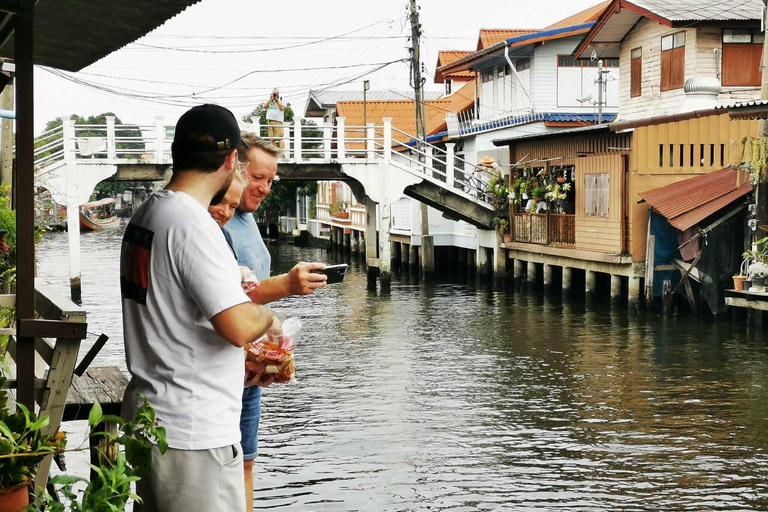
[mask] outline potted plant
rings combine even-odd
[[[57,433],[51,437],[41,435],[41,430],[49,424],[49,417],[36,418],[35,414],[21,404],[17,404],[18,408],[15,412],[8,410],[8,391],[4,389],[0,395],[0,510],[17,511],[29,505],[29,492],[37,474],[38,465],[46,456],[63,450],[66,443],[63,433]],[[0,376],[0,387],[5,383],[5,378]]]
[[[765,279],[768,278],[768,236],[755,242],[752,250],[746,251],[743,255],[745,259],[742,265],[742,270],[739,276],[734,276],[734,285],[738,287],[737,279],[745,274],[745,279],[750,281],[752,286],[762,288],[765,284]],[[746,266],[746,272],[744,272],[744,266]]]
[[[339,219],[349,219],[349,213],[348,209],[349,207],[349,203],[345,201],[336,201],[330,206],[329,210],[329,214],[333,217]]]

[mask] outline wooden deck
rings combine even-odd
[[[68,394],[63,417],[63,421],[83,420],[87,418],[95,399],[101,404],[104,414],[112,414],[119,415],[123,397],[128,381],[122,372],[115,366],[88,369],[81,377],[74,375]]]
[[[762,311],[768,311],[768,293],[761,293],[744,291],[730,290],[725,290],[725,301],[728,306],[743,308]]]

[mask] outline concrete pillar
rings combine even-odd
[[[476,252],[472,250],[467,249],[465,252],[466,256],[467,270],[474,273],[476,265]]]
[[[543,276],[544,286],[547,287],[551,286],[553,281],[553,267],[548,264],[543,264]]]
[[[592,271],[586,271],[586,284],[585,288],[587,293],[592,293],[595,291],[596,281],[596,276],[597,278],[596,272]]]
[[[506,265],[507,253],[506,249],[499,246],[498,242],[494,250],[494,273],[497,278],[506,278]]]
[[[459,247],[458,252],[458,269],[460,273],[466,271],[467,265],[467,250]]]
[[[343,231],[342,230],[343,242],[343,248],[345,253],[349,252],[351,248],[351,233],[343,233]]]
[[[359,233],[358,246],[358,254],[364,256],[366,255],[366,239],[363,233]]]
[[[419,246],[412,244],[409,247],[409,266],[414,270],[418,268],[419,264]]]
[[[352,254],[357,255],[360,249],[360,233],[357,231],[352,231],[351,234],[350,243],[351,247],[350,247]]]
[[[621,276],[617,275],[611,275],[610,295],[612,302],[617,302],[621,297]]]
[[[562,289],[565,291],[570,291],[572,288],[572,269],[568,267],[563,267],[562,272]]]
[[[641,278],[632,276],[629,279],[629,285],[628,302],[631,307],[640,303],[641,297]]]
[[[523,277],[524,271],[524,266],[525,262],[523,260],[516,258],[513,265],[514,271],[514,277],[515,279],[519,279]]]
[[[409,254],[409,244],[404,243],[400,243],[400,247],[399,251],[400,257],[400,263],[402,268],[407,269],[409,266],[410,261]]]
[[[420,262],[422,271],[427,274],[435,272],[435,254],[434,237],[430,236],[421,236]]]
[[[396,268],[400,266],[401,262],[401,252],[400,254],[401,242],[390,241],[390,252],[391,256],[392,266]]]
[[[527,281],[530,283],[536,283],[537,279],[537,266],[532,260],[527,263]]]
[[[485,274],[487,271],[488,260],[488,256],[487,251],[485,247],[479,247],[476,252],[476,258],[477,272],[480,274]]]

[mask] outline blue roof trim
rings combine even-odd
[[[594,122],[598,117],[598,115],[594,113],[549,113],[544,115],[544,120],[548,122]],[[610,122],[616,117],[616,113],[602,113],[603,121]]]
[[[596,22],[590,22],[546,31],[537,32],[511,38],[506,40],[506,44],[511,44],[537,38],[561,34],[561,33],[575,31],[583,29],[588,29],[594,26]]]
[[[574,122],[595,123],[598,117],[597,113],[537,113],[532,115],[516,116],[511,116],[506,118],[490,121],[465,128],[460,131],[461,136],[470,135],[490,130],[508,127],[535,122]],[[449,134],[446,130],[432,135],[428,136],[426,141],[429,143],[439,142]],[[603,113],[602,116],[603,123],[609,123],[613,121],[617,115],[616,113]],[[416,143],[416,139],[412,139],[404,145],[415,147]]]

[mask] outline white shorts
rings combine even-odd
[[[161,455],[157,447],[153,447],[151,471],[136,484],[136,494],[142,498],[143,503],[134,505],[134,512],[245,512],[245,495],[242,450],[239,443],[234,445],[206,450],[181,450],[169,448],[165,455]]]

